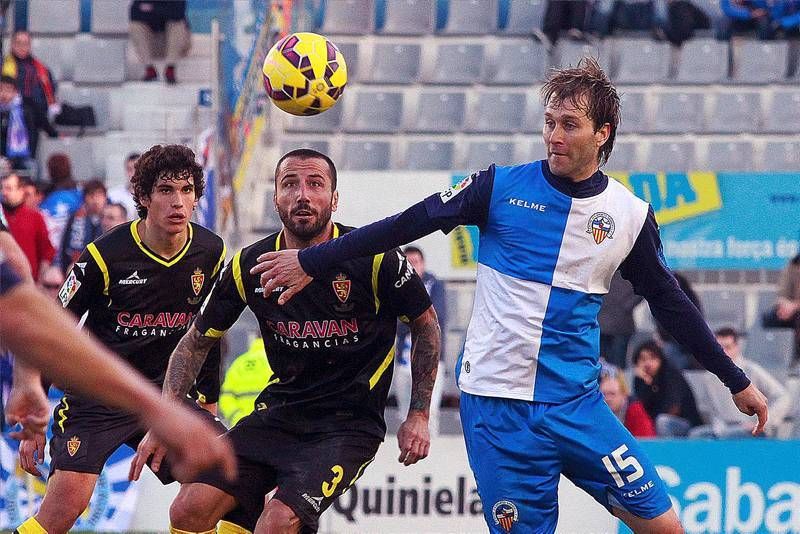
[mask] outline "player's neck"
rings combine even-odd
[[[153,224],[148,224],[147,218],[141,220],[137,227],[137,231],[142,242],[152,251],[164,258],[171,258],[177,254],[185,245],[188,238],[188,226],[178,233],[167,232]]]
[[[285,242],[282,248],[293,249],[304,249],[326,241],[332,238],[333,232],[333,224],[330,220],[325,227],[314,237],[309,240],[305,240],[300,238],[295,235],[288,229],[284,225],[283,234]]]

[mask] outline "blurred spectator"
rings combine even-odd
[[[704,369],[691,353],[687,352],[661,325],[656,322],[657,332],[659,341],[666,359],[670,362],[672,366],[680,370],[687,369]],[[695,306],[702,316],[703,312],[702,304],[698,295],[687,278],[679,272],[672,271],[681,289]]]
[[[410,265],[421,279],[429,295],[437,316],[442,335],[440,358],[436,379],[432,393],[429,420],[429,427],[432,436],[438,434],[439,428],[439,413],[442,399],[445,376],[444,366],[442,360],[445,354],[445,338],[447,319],[447,308],[444,283],[431,273],[426,271],[424,254],[420,248],[412,245],[405,247],[404,252]],[[405,417],[410,405],[411,387],[411,336],[408,324],[398,321],[394,378],[392,388],[397,399],[401,416]]]
[[[589,30],[603,38],[617,31],[651,31],[655,37],[662,39],[666,37],[665,32],[669,19],[668,0],[598,0],[593,3],[590,15]]]
[[[635,325],[633,315],[634,308],[642,301],[642,297],[635,294],[632,285],[617,271],[612,279],[609,291],[604,297],[598,316],[598,320],[600,327],[600,354],[607,361],[618,368],[625,369],[627,365],[627,350],[630,339],[635,332]]]
[[[119,203],[108,202],[103,209],[101,220],[101,227],[102,233],[106,233],[111,229],[129,220],[125,206]]]
[[[794,346],[793,357],[790,369],[790,375],[800,375],[800,253],[790,261],[781,273],[778,289],[777,305],[775,312],[777,319],[794,325]]]
[[[161,34],[165,42],[165,56],[166,64],[164,72],[165,80],[171,84],[176,83],[175,62],[187,54],[191,46],[191,37],[186,14],[186,0],[175,0],[167,2],[150,0],[134,0],[130,9],[130,23],[129,34],[134,47],[141,61],[145,65],[146,71],[143,81],[157,81],[158,75],[154,64],[156,35]]]
[[[35,111],[18,95],[15,79],[3,73],[0,77],[0,155],[8,159],[15,169],[35,169],[34,159],[38,142],[38,130],[36,126]]]
[[[56,86],[50,70],[40,61],[31,55],[31,36],[27,31],[19,30],[12,35],[11,44],[11,54],[5,57],[1,73],[15,79],[19,93],[25,101],[31,105],[34,111],[36,124],[51,137],[56,137],[57,133],[50,123],[61,109],[56,97]]]
[[[613,365],[604,365],[601,369],[599,384],[600,390],[604,397],[605,401],[617,417],[632,434],[637,437],[656,437],[656,432],[653,421],[645,410],[642,402],[629,394],[629,389],[623,373]]]
[[[29,176],[20,176],[25,194],[24,201],[27,206],[33,209],[38,209],[46,194],[47,186],[44,182],[40,182],[35,181]]]
[[[667,361],[660,347],[653,341],[647,341],[638,347],[633,356],[635,380],[634,387],[635,394],[642,402],[647,412],[655,422],[657,435],[666,437],[687,436],[691,428],[702,424],[693,394],[687,382],[680,372]]]
[[[135,164],[140,155],[138,152],[129,153],[125,161],[125,171],[126,181],[124,185],[118,185],[113,187],[108,190],[108,202],[122,204],[125,208],[128,217],[132,219],[136,217],[137,211],[133,195],[132,184],[130,180],[133,176],[135,171]]]
[[[31,267],[33,278],[38,281],[41,274],[48,268],[55,257],[55,251],[49,237],[45,221],[41,213],[26,206],[24,202],[24,190],[18,175],[12,173],[2,178],[2,204],[4,213],[8,222],[9,230],[25,254]]]
[[[266,356],[263,339],[259,337],[252,341],[247,351],[237,357],[231,364],[226,372],[221,388],[219,399],[219,405],[220,415],[232,426],[254,410],[255,401],[260,393],[267,385],[273,374]]]
[[[793,400],[784,386],[767,371],[756,363],[744,357],[742,353],[739,333],[733,328],[728,327],[717,330],[716,335],[717,340],[736,365],[743,369],[750,379],[767,398],[769,402],[769,419],[764,432],[769,436],[775,436],[778,428],[790,411]],[[730,400],[730,391],[709,373],[702,373],[702,384],[709,403],[705,410],[710,419],[710,424],[698,426],[690,432],[690,437],[707,437],[726,438],[751,436],[754,423],[752,418],[740,412]]]
[[[584,36],[589,14],[589,0],[548,0],[542,24],[542,31],[549,41],[545,44],[552,45],[556,43],[562,31],[566,32],[569,38],[581,40]]]
[[[83,197],[71,173],[71,163],[69,157],[63,153],[53,153],[46,162],[51,185],[50,190],[40,205],[41,209],[45,216],[51,241],[58,246],[61,244],[66,223],[82,204]]]
[[[728,40],[732,35],[754,31],[760,40],[774,40],[781,31],[789,35],[797,35],[800,24],[800,3],[796,0],[720,0],[720,6],[724,16],[717,31],[717,39]]]
[[[102,235],[101,220],[104,208],[107,202],[107,198],[105,185],[100,180],[90,180],[83,185],[83,203],[80,207],[69,219],[65,227],[59,253],[59,265],[64,273],[68,272],[72,265],[76,261],[87,245]]]

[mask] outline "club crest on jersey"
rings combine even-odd
[[[337,297],[341,303],[345,303],[349,297],[351,286],[351,280],[347,279],[345,274],[339,273],[336,278],[332,283],[333,289]]]
[[[513,526],[518,520],[518,509],[511,501],[505,500],[496,502],[492,509],[492,516],[496,524],[500,526],[506,533],[510,533]]]
[[[67,450],[68,454],[72,457],[77,453],[80,447],[81,443],[80,439],[76,436],[72,436],[67,442]]]
[[[204,274],[200,268],[196,268],[194,272],[191,277],[192,288],[196,296],[199,296],[203,286],[204,282]]]
[[[612,240],[615,229],[615,223],[612,217],[608,214],[604,212],[596,212],[589,218],[589,222],[587,226],[587,233],[592,235],[597,245],[602,243],[607,238]]]

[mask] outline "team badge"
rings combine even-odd
[[[58,295],[63,307],[66,307],[77,292],[81,285],[73,269],[70,273],[61,288]]]
[[[67,442],[67,451],[70,456],[75,456],[79,449],[81,444],[80,439],[76,436],[72,436]]]
[[[339,273],[334,281],[332,281],[332,285],[335,293],[337,297],[341,303],[345,303],[349,297],[351,286],[351,281],[347,279],[345,274]]]
[[[199,296],[203,286],[204,282],[204,275],[201,269],[197,268],[194,273],[191,277],[192,288],[196,296]]]
[[[589,218],[589,221],[586,233],[591,234],[598,245],[603,242],[606,238],[613,239],[613,235],[615,230],[615,224],[613,218],[608,214],[604,212],[597,212]]]
[[[496,524],[500,526],[506,533],[510,533],[513,526],[518,520],[518,509],[513,503],[507,500],[502,500],[495,504],[492,509],[492,515]]]

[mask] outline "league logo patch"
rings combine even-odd
[[[475,175],[471,175],[466,177],[458,183],[444,191],[439,194],[442,204],[447,202],[469,186],[472,182]]]
[[[604,212],[596,212],[589,218],[589,222],[587,226],[587,233],[592,235],[597,245],[602,243],[607,238],[612,240],[615,229],[615,223],[612,217],[608,214]]]
[[[495,504],[492,509],[492,515],[496,524],[500,526],[506,533],[510,533],[513,526],[518,520],[518,509],[513,503],[507,500],[502,500]]]
[[[58,295],[63,307],[66,307],[77,292],[81,284],[77,279],[75,272],[71,271],[61,288]]]
[[[191,277],[192,288],[196,296],[199,296],[203,286],[204,282],[204,274],[200,268],[196,268],[193,275]]]
[[[67,450],[68,454],[72,457],[77,453],[80,447],[81,443],[80,439],[76,436],[72,436],[67,442]]]
[[[336,278],[332,283],[333,289],[337,297],[341,303],[345,303],[349,297],[351,286],[351,281],[347,279],[345,274],[339,273]]]

